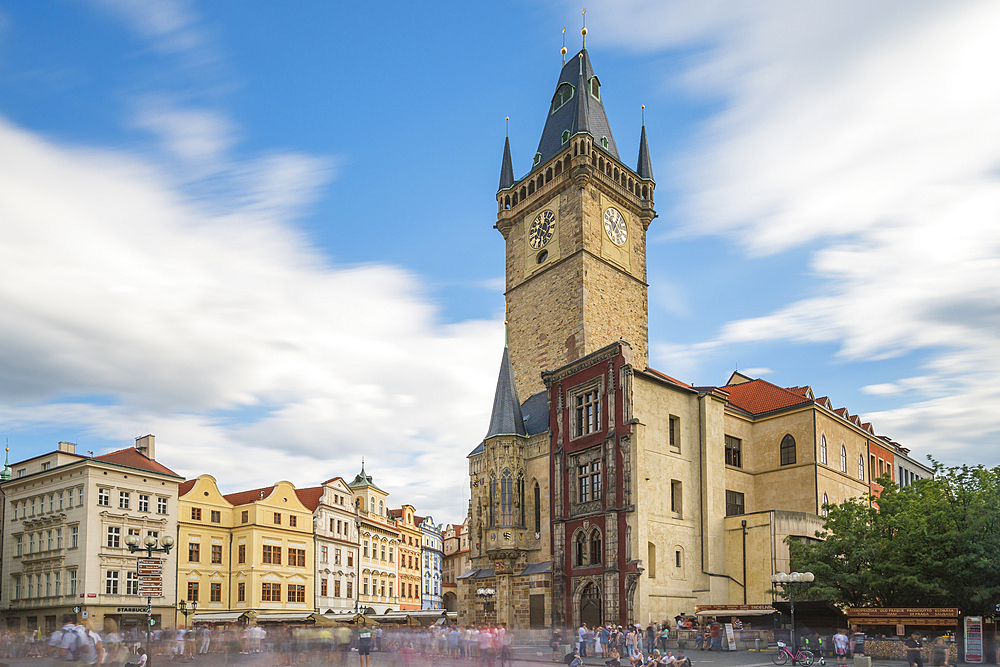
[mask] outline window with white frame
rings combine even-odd
[[[111,526],[107,528],[107,547],[112,548],[120,548],[121,544],[121,528],[116,526]]]
[[[110,506],[110,490],[106,488],[98,488],[98,500],[97,504],[100,506]]]
[[[69,594],[75,596],[77,593],[77,571],[72,569],[69,573]]]
[[[844,444],[842,444],[841,451],[841,472],[847,473],[847,455],[846,448]]]
[[[139,595],[139,577],[137,573],[129,571],[126,575],[126,584],[125,595]]]
[[[823,465],[828,463],[827,448],[827,443],[825,435],[821,435],[820,446],[820,461]]]
[[[120,491],[119,494],[119,509],[130,509],[130,502],[131,496],[130,492]]]
[[[149,512],[149,502],[150,498],[149,495],[140,494],[138,497],[138,504],[137,509],[141,512]]]
[[[167,497],[157,497],[157,514],[167,514]]]
[[[71,539],[70,548],[77,548],[79,545],[79,527],[74,525],[71,529]]]
[[[105,593],[109,595],[117,595],[119,592],[119,571],[108,570],[106,574],[106,584]]]

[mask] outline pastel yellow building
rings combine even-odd
[[[301,502],[294,486],[285,480],[273,486],[225,495],[220,494],[214,477],[202,475],[184,490],[180,501],[183,520],[178,542],[181,563],[178,574],[179,599],[198,603],[198,611],[191,621],[292,621],[315,612],[315,571],[312,511]]]

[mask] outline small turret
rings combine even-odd
[[[636,172],[640,178],[652,181],[654,180],[653,175],[646,134],[644,119],[644,104],[643,106],[643,115],[641,135],[639,149]]]
[[[499,185],[499,190],[504,190],[510,188],[515,182],[510,149],[509,138],[509,134],[505,142]]]
[[[9,445],[5,449],[6,452],[5,457],[5,462],[3,470],[0,474],[0,482],[4,482],[9,481],[12,477],[12,473],[11,469],[9,465]]]

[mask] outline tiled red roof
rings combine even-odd
[[[272,492],[274,488],[273,486],[272,486],[224,495],[225,499],[235,506],[248,504],[257,500],[268,497]]]
[[[300,501],[304,505],[311,510],[315,511],[319,504],[323,494],[324,489],[322,486],[299,489],[295,489],[295,492]]]
[[[179,487],[178,496],[181,497],[187,494],[194,486],[197,480],[198,479],[192,479],[181,483]]]
[[[651,368],[647,368],[647,371],[661,377],[666,379],[672,382],[685,387],[690,387],[691,385],[678,380],[661,372]]]
[[[849,414],[847,410],[847,409],[842,407],[834,410],[835,413],[844,418],[847,419]]]
[[[124,449],[91,458],[94,460],[128,467],[143,470],[150,472],[169,475],[177,477],[181,476],[154,460],[150,459],[143,454],[137,451],[134,447]]]
[[[778,386],[761,379],[756,379],[751,381],[733,385],[729,385],[720,388],[730,394],[729,403],[752,414],[759,414],[799,405],[809,404],[814,402],[803,395]]]
[[[397,519],[402,518],[402,508],[398,509],[391,509],[387,510],[388,517],[389,516]]]
[[[811,398],[812,391],[810,386],[798,386],[794,387],[786,388],[790,392],[809,398]]]

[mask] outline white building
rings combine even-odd
[[[178,485],[184,479],[155,460],[154,437],[149,435],[136,439],[136,446],[96,457],[77,455],[75,443],[59,442],[58,450],[10,465],[12,478],[1,483],[5,500],[3,532],[3,583],[0,602],[8,629],[52,631],[61,625],[60,614],[79,611],[78,618],[89,618],[99,630],[108,617],[123,627],[145,625],[146,599],[140,597],[136,558],[144,553],[130,554],[125,541],[130,536],[159,538],[176,535]],[[173,626],[175,593],[175,552],[164,557],[163,597],[152,599],[153,619],[166,624],[168,629]]]
[[[319,487],[296,489],[296,493],[303,504],[313,510],[316,574],[315,607],[319,613],[339,613],[356,611],[359,591],[358,574],[358,556],[359,542],[353,500],[354,492],[341,477],[335,477],[322,483]]]

